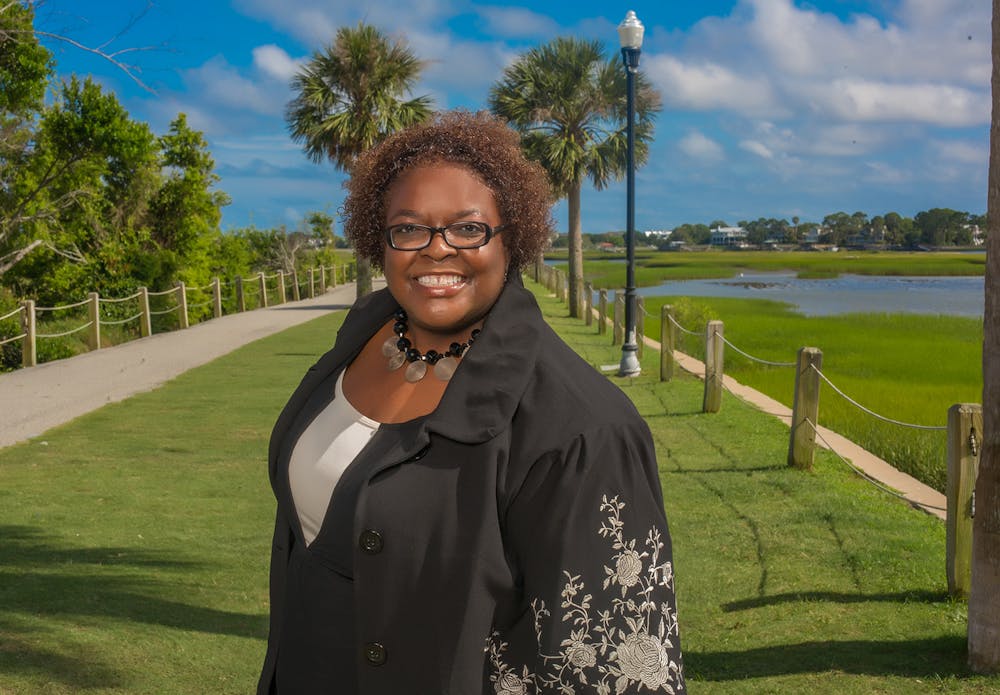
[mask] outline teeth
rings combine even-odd
[[[435,287],[439,287],[455,285],[463,282],[463,277],[458,275],[429,275],[427,276],[420,276],[416,278],[417,282],[424,286]]]

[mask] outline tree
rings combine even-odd
[[[357,156],[392,133],[423,121],[430,117],[430,100],[427,96],[405,99],[419,77],[423,65],[401,41],[391,41],[375,27],[360,22],[356,28],[343,27],[338,30],[334,42],[323,50],[314,53],[310,60],[292,79],[292,88],[298,94],[287,106],[286,119],[293,141],[300,143],[310,159],[317,162],[327,159],[349,175]],[[371,271],[368,262],[358,258],[357,291],[359,297],[371,292]]]
[[[41,240],[23,239],[22,224],[26,221],[25,198],[31,198],[35,191],[25,189],[25,184],[17,181],[30,157],[34,129],[44,105],[45,90],[52,71],[51,53],[39,43],[34,33],[34,7],[16,2],[10,2],[0,8],[0,276],[41,244]]]
[[[599,190],[625,175],[627,163],[626,106],[626,80],[624,68],[615,58],[607,59],[601,42],[562,37],[524,53],[505,69],[500,81],[490,90],[490,109],[520,131],[526,154],[545,168],[557,197],[566,197],[568,204],[570,314],[578,317],[582,309],[582,253],[581,188],[585,177]],[[646,161],[653,130],[653,120],[660,107],[660,96],[641,72],[636,75],[636,98],[635,161],[638,166]]]
[[[1000,0],[993,0],[992,37],[992,119],[990,133],[990,145],[987,224],[989,228],[985,285],[983,364],[983,434],[978,476],[975,488],[976,512],[973,523],[972,578],[968,614],[968,634],[969,664],[974,671],[985,673],[1000,672],[1000,578]]]

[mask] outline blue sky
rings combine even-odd
[[[312,52],[329,43],[338,27],[364,20],[407,43],[427,64],[415,94],[431,96],[438,108],[481,108],[500,73],[523,50],[561,34],[598,39],[617,54],[616,26],[631,8],[647,28],[641,65],[664,98],[649,162],[637,173],[637,229],[664,229],[683,223],[780,217],[817,221],[833,211],[910,214],[937,206],[982,213],[986,205],[990,93],[990,3],[986,0],[708,0],[576,1],[483,3],[466,0],[151,0],[44,0],[38,6],[38,27],[108,51],[136,49],[119,55],[154,92],[146,91],[115,66],[66,43],[49,41],[60,74],[89,74],[117,95],[132,115],[162,134],[179,111],[206,136],[232,204],[223,211],[223,227],[297,225],[309,210],[336,212],[343,201],[342,176],[331,164],[311,164],[287,135],[282,110],[292,95],[288,80]],[[596,232],[625,228],[624,183],[599,191],[583,188],[583,231]],[[567,228],[564,203],[554,210],[559,230]]]

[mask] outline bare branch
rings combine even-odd
[[[0,277],[25,257],[36,248],[44,244],[43,240],[35,240],[23,248],[9,254],[0,258]]]

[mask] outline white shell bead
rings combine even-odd
[[[388,359],[388,367],[389,371],[394,371],[401,367],[406,361],[406,357],[404,353],[398,351]]]
[[[404,375],[406,380],[409,382],[414,383],[421,380],[425,376],[427,369],[427,362],[418,359],[417,361],[411,362],[407,368]]]
[[[437,379],[444,381],[449,381],[458,367],[458,359],[453,356],[447,356],[440,359],[434,366],[434,374]]]
[[[400,352],[397,347],[398,337],[393,336],[389,338],[383,343],[382,350],[383,356],[390,358]]]

